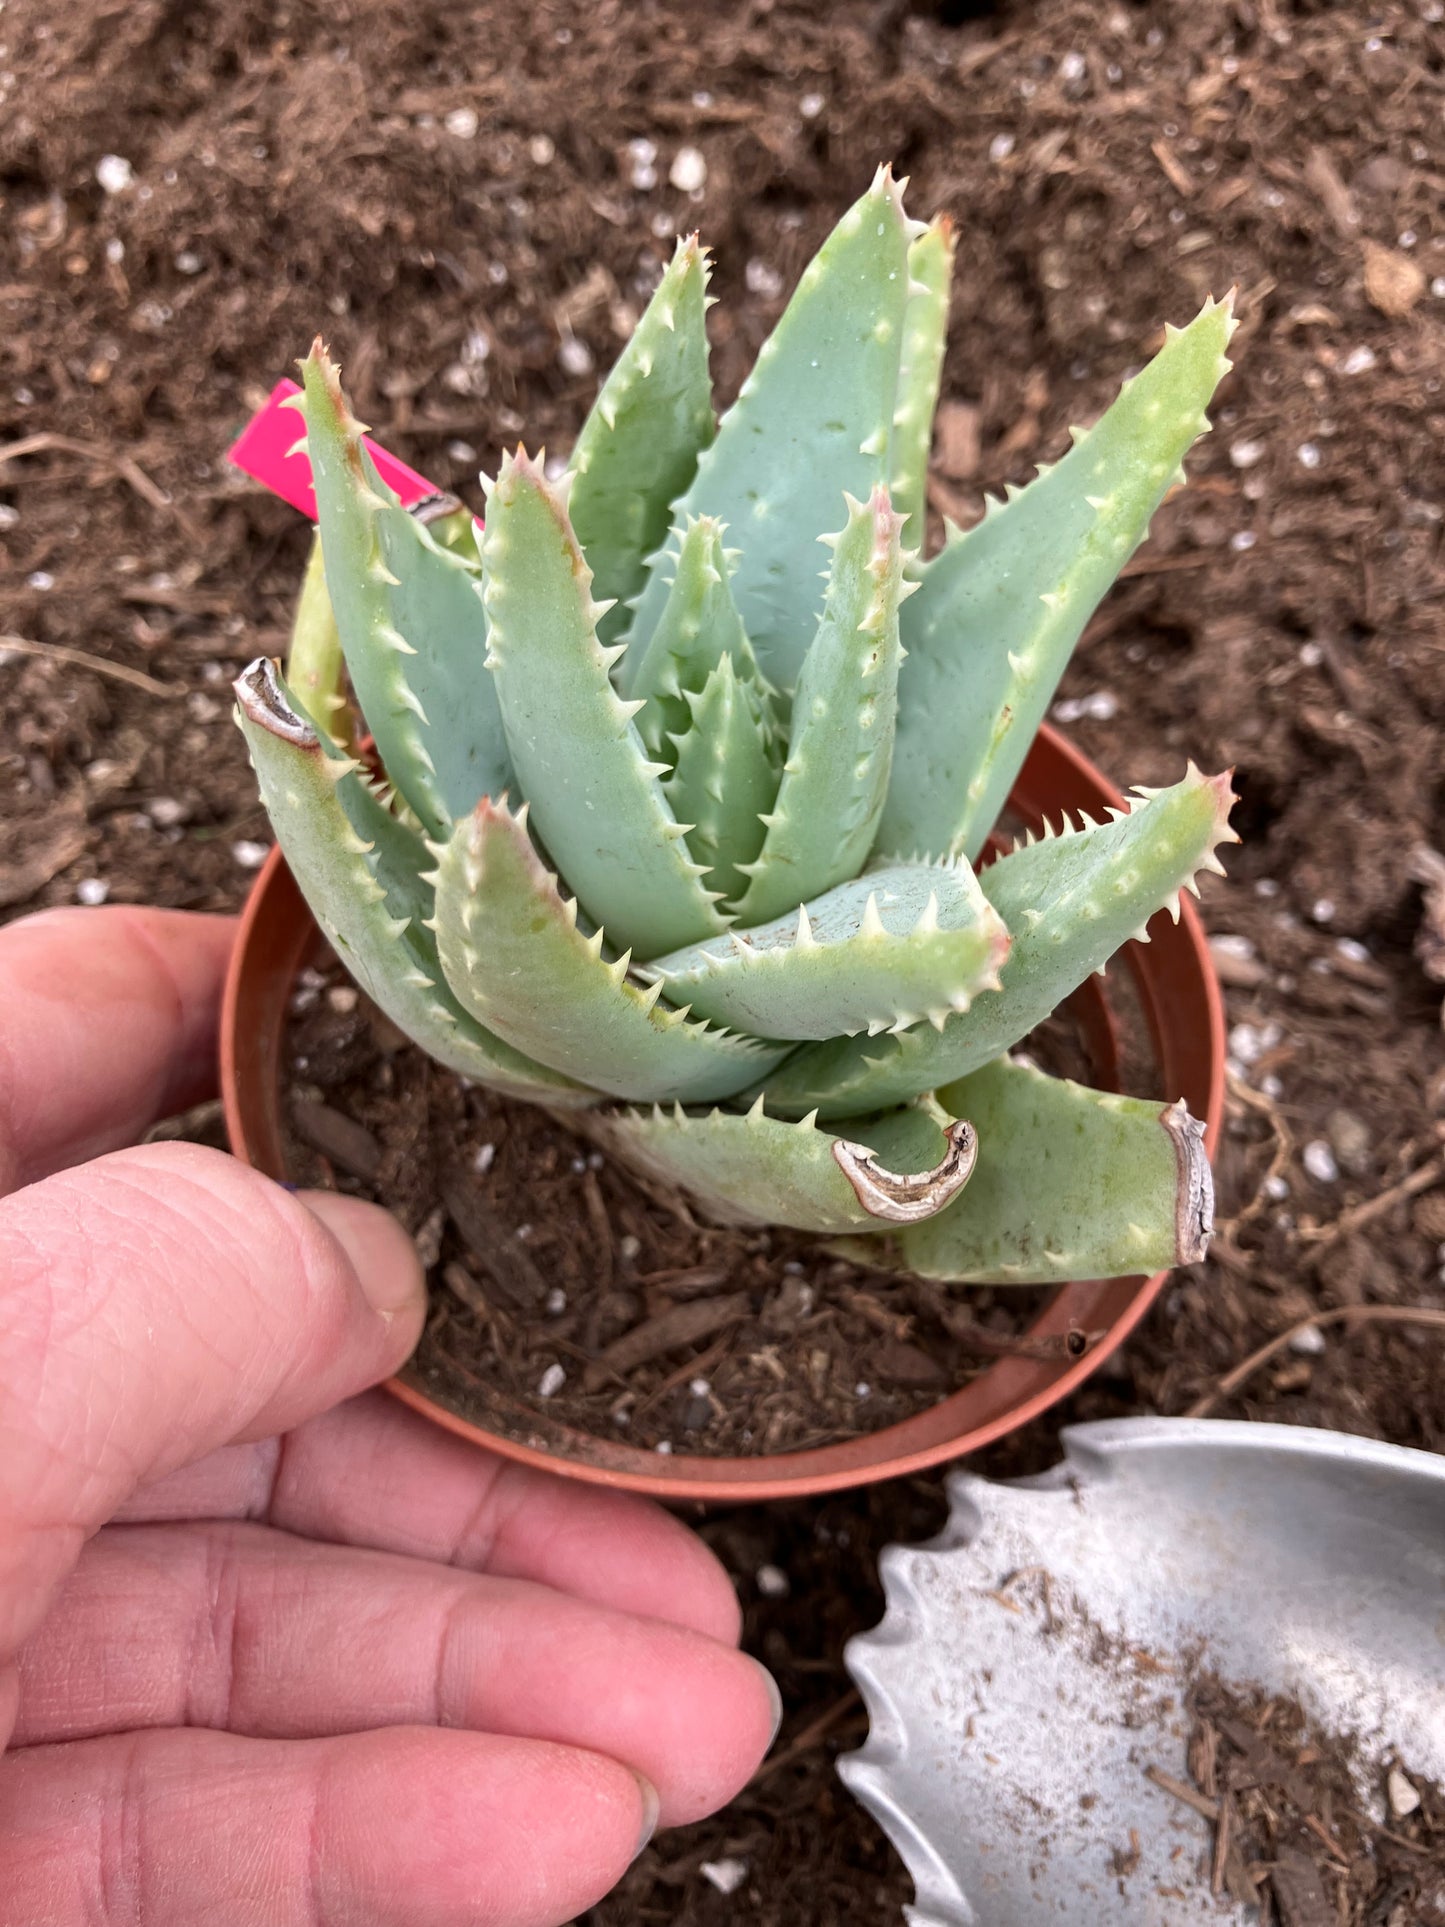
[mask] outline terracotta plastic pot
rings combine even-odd
[[[639,1490],[659,1497],[730,1501],[816,1494],[924,1469],[979,1448],[1035,1418],[1079,1385],[1138,1323],[1168,1276],[1164,1274],[1036,1288],[1039,1311],[1029,1331],[1035,1338],[1098,1330],[1106,1335],[1081,1358],[1013,1356],[1001,1359],[955,1393],[900,1424],[820,1449],[749,1458],[668,1457],[575,1430],[559,1433],[560,1446],[547,1451],[486,1431],[456,1415],[412,1383],[393,1379],[387,1389],[435,1422],[493,1451],[579,1480]],[[292,981],[320,944],[315,923],[277,850],[261,870],[247,906],[225,996],[221,1044],[223,1091],[231,1146],[237,1157],[277,1178],[285,1178],[281,1109],[281,1050]],[[1150,925],[1150,944],[1129,943],[1121,953],[1151,1035],[1161,1096],[1181,1097],[1206,1124],[1211,1153],[1220,1127],[1224,1085],[1224,1024],[1219,989],[1197,915],[1186,898],[1178,925],[1162,912]],[[1012,794],[1011,809],[1035,828],[1066,810],[1099,814],[1122,799],[1095,767],[1051,729],[1042,728]],[[1093,977],[1069,1003],[1099,1087],[1117,1088],[1119,1042],[1104,990]]]

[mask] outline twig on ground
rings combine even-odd
[[[852,1689],[806,1725],[788,1745],[762,1763],[749,1783],[750,1788],[756,1787],[780,1769],[806,1754],[850,1713],[861,1708],[861,1699],[857,1689]]]
[[[1250,1221],[1264,1209],[1271,1180],[1282,1175],[1287,1168],[1294,1142],[1281,1113],[1273,1101],[1230,1072],[1226,1075],[1229,1095],[1246,1107],[1264,1116],[1273,1134],[1274,1148],[1268,1168],[1251,1199],[1233,1218],[1224,1222],[1218,1229],[1231,1232]]]
[[[1337,1241],[1380,1216],[1396,1203],[1419,1194],[1445,1179],[1445,1154],[1412,1171],[1403,1179],[1355,1207],[1342,1213],[1328,1224],[1298,1231],[1300,1241],[1312,1246],[1311,1257],[1316,1258]]]
[[[1188,1408],[1184,1416],[1194,1418],[1206,1416],[1218,1402],[1229,1396],[1261,1367],[1288,1347],[1293,1339],[1306,1330],[1333,1323],[1389,1323],[1412,1324],[1445,1330],[1445,1311],[1431,1308],[1370,1305],[1358,1305],[1320,1310],[1296,1322],[1249,1356],[1217,1382],[1212,1390]]]
[[[44,659],[48,658],[122,682],[158,697],[174,700],[188,694],[185,685],[161,681],[143,672],[68,646],[45,643],[8,633],[0,633],[0,652],[12,652]]]
[[[149,505],[172,518],[198,549],[204,541],[202,530],[176,502],[131,457],[101,446],[52,432],[41,432],[0,447],[0,463],[47,452],[68,453],[109,468]]]

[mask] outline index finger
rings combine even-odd
[[[0,1195],[134,1140],[153,1122],[207,1096],[214,1089],[218,1009],[235,926],[231,918],[138,907],[46,911],[0,929]]]

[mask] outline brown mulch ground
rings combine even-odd
[[[1244,845],[1205,908],[1226,949],[1237,1086],[1219,1173],[1225,1228],[1209,1264],[1176,1280],[1140,1336],[1076,1400],[1072,1416],[1188,1409],[1254,1348],[1316,1310],[1445,1308],[1441,993],[1415,954],[1425,912],[1411,852],[1445,848],[1445,652],[1440,595],[1445,356],[1445,29],[1438,0],[1364,7],[1270,0],[978,6],[764,0],[726,10],[661,3],[324,9],[297,0],[77,0],[69,9],[7,8],[0,68],[0,629],[21,641],[0,659],[0,905],[6,914],[92,895],[218,908],[239,902],[266,834],[229,716],[228,679],[254,653],[279,646],[305,546],[296,518],[225,470],[227,438],[322,325],[377,435],[436,480],[461,488],[518,433],[564,447],[680,227],[697,221],[716,250],[715,372],[732,391],[806,255],[881,157],[912,173],[915,209],[950,208],[963,230],[936,508],[972,515],[982,489],[1023,478],[1207,290],[1240,286],[1239,364],[1193,476],[1093,628],[1063,690],[1078,740],[1120,782],[1172,780],[1185,758],[1238,768]],[[777,1672],[790,1710],[777,1755],[728,1815],[655,1843],[595,1925],[887,1921],[909,1890],[897,1860],[832,1777],[831,1754],[864,1730],[838,1659],[843,1638],[877,1616],[876,1550],[937,1527],[938,1482],[925,1479],[861,1495],[712,1516],[703,1527],[741,1583],[753,1646]],[[1217,1411],[1333,1426],[1439,1450],[1445,1442],[1441,1332],[1340,1316],[1271,1359]],[[989,1456],[998,1472],[1047,1462],[1054,1430],[1040,1425]],[[668,183],[685,145],[708,167],[698,201]],[[745,1861],[743,1885],[725,1898],[701,1867]],[[47,657],[57,647],[98,657],[102,670]]]

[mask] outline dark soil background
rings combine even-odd
[[[21,0],[0,15],[0,905],[5,915],[76,899],[235,907],[267,842],[229,710],[228,680],[255,653],[280,648],[306,542],[299,520],[225,468],[227,440],[321,327],[364,417],[395,452],[476,502],[474,472],[520,435],[564,449],[680,229],[696,223],[717,252],[714,372],[731,394],[806,257],[883,157],[913,176],[913,210],[950,209],[962,230],[934,507],[971,520],[984,490],[1025,478],[1205,294],[1237,284],[1243,325],[1213,434],[1069,671],[1060,718],[1120,783],[1172,781],[1186,758],[1237,767],[1243,847],[1205,904],[1229,986],[1235,1080],[1219,1175],[1224,1226],[1209,1264],[1176,1280],[1141,1333],[1061,1417],[1188,1409],[1255,1348],[1319,1310],[1336,1316],[1282,1350],[1214,1409],[1445,1447],[1445,1333],[1426,1324],[1342,1314],[1445,1309],[1445,1052],[1419,851],[1445,848],[1445,648],[1440,569],[1445,483],[1445,7],[1272,0],[986,5],[867,0],[527,7],[76,0],[64,10]],[[813,1503],[711,1516],[702,1526],[740,1583],[753,1646],[779,1676],[789,1714],[775,1757],[727,1815],[654,1844],[593,1924],[889,1921],[909,1893],[900,1865],[832,1776],[831,1757],[864,1731],[839,1651],[878,1612],[877,1548],[937,1528],[942,1484],[931,1479]],[[1054,1454],[1053,1424],[996,1449],[987,1470],[1036,1467]],[[736,1891],[719,1892],[717,1862],[742,1864]]]

